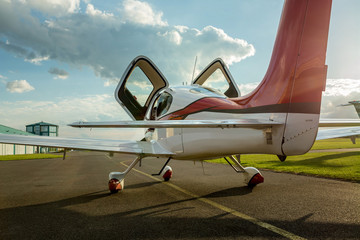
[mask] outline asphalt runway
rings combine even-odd
[[[107,189],[108,173],[112,171],[123,171],[134,157],[116,155],[110,159],[106,153],[86,152],[69,152],[65,160],[59,159],[0,161],[0,239],[251,239],[280,239],[284,238],[301,239],[360,239],[360,183],[355,183],[266,171],[262,171],[265,178],[264,183],[252,189],[242,184],[242,176],[236,173],[227,165],[204,163],[204,169],[199,162],[170,161],[174,173],[169,183],[163,183],[159,177],[153,177],[149,174],[158,172],[166,159],[143,159],[141,167],[137,166],[128,175],[125,180],[125,190],[117,194],[110,195]]]

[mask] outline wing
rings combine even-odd
[[[319,127],[345,127],[356,126],[360,126],[360,120],[358,119],[320,119],[319,123]]]
[[[77,149],[86,150],[101,151],[123,153],[133,154],[138,155],[151,156],[168,157],[174,155],[174,153],[168,151],[162,147],[159,143],[155,141],[151,142],[139,141],[129,141],[113,140],[91,139],[64,138],[58,137],[36,136],[13,135],[5,134],[0,134],[0,143],[16,144],[25,145],[37,146],[52,147],[60,148]]]
[[[134,141],[112,140],[69,138],[38,136],[30,136],[16,135],[0,134],[0,143],[16,144],[25,145],[51,147],[87,150],[112,152],[133,154],[147,156],[170,157],[176,154],[167,150],[156,141],[146,142],[148,141]],[[81,122],[70,124],[70,126],[82,128],[82,127],[93,128],[234,128],[241,127],[262,128],[283,124],[268,120],[247,120],[191,120],[141,121],[102,122],[97,122],[93,123],[89,122]]]
[[[106,122],[76,122],[68,125],[70,126],[80,128],[261,128],[270,127],[276,125],[283,125],[283,123],[276,122],[271,120],[247,119],[235,119],[233,120],[175,120],[143,121],[128,121]]]
[[[358,119],[320,119],[319,123],[319,127],[341,127],[339,128],[319,128],[316,140],[320,140],[334,138],[345,137],[349,137],[353,136],[360,135],[360,120]],[[359,127],[354,127],[354,126],[358,126]]]
[[[319,129],[318,132],[316,139],[316,140],[320,140],[334,138],[345,137],[349,137],[353,136],[360,135],[360,127],[343,127],[345,128],[326,129]]]

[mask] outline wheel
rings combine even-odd
[[[108,183],[109,191],[113,194],[118,192],[119,191],[123,190],[124,186],[124,179],[121,181],[115,178],[111,178],[113,179],[110,179]]]
[[[164,180],[165,181],[169,181],[172,176],[172,174],[173,172],[171,167],[170,166],[166,166],[163,171],[162,174],[163,172],[162,176]]]
[[[256,186],[257,184],[262,183],[264,182],[264,178],[263,177],[260,173],[256,173],[250,180],[248,183],[248,186],[252,188]]]
[[[264,182],[264,178],[261,174],[256,168],[252,167],[248,167],[244,168],[245,172],[244,174],[244,178],[245,184],[247,184],[251,188],[256,186],[257,184],[262,183]]]

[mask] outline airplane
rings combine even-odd
[[[127,67],[115,91],[115,98],[133,120],[113,122],[75,122],[69,126],[81,128],[147,128],[144,138],[140,141],[124,141],[31,136],[0,135],[0,142],[9,143],[64,148],[64,158],[67,149],[82,149],[107,152],[132,154],[136,157],[124,172],[110,172],[108,186],[111,193],[115,193],[124,189],[124,178],[136,164],[147,157],[158,157],[167,159],[160,171],[155,175],[161,175],[166,182],[172,177],[173,171],[168,164],[170,160],[207,160],[223,157],[236,172],[244,174],[244,183],[251,187],[263,182],[264,178],[257,168],[243,167],[239,161],[241,154],[275,154],[283,162],[287,156],[304,154],[309,151],[316,139],[358,135],[360,130],[358,121],[341,121],[329,120],[319,121],[321,98],[326,84],[327,68],[325,61],[332,0],[285,0],[272,55],[268,69],[261,83],[249,94],[241,96],[239,89],[224,61],[219,58],[212,62],[187,86],[171,87],[162,73],[150,59],[144,56],[137,56]],[[331,129],[318,129],[319,126],[338,126],[337,124],[354,127]],[[224,84],[220,91],[212,87],[221,79]],[[135,86],[145,86],[141,92]]]
[[[350,101],[346,104],[342,104],[338,106],[349,106],[353,105],[360,119],[360,101],[353,100],[355,101]]]

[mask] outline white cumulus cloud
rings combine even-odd
[[[191,80],[195,55],[198,57],[197,72],[199,72],[215,58],[221,57],[229,66],[255,54],[255,48],[245,40],[230,36],[221,29],[211,26],[200,29],[193,28],[186,26],[170,26],[163,17],[163,13],[154,9],[147,2],[135,0],[125,0],[120,10],[112,13],[97,9],[95,5],[87,4],[86,10],[80,10],[78,1],[59,1],[44,1],[44,6],[40,6],[39,1],[25,1],[20,4],[0,2],[0,48],[37,65],[46,60],[54,60],[80,68],[84,66],[91,68],[97,76],[102,77],[105,81],[105,85],[118,82],[130,61],[138,55],[144,55],[150,57],[163,73],[171,84],[178,84],[182,82]],[[54,9],[61,9],[58,14]],[[34,14],[39,12],[44,15]]]
[[[6,83],[6,87],[7,91],[11,92],[12,93],[19,93],[28,92],[34,90],[35,88],[29,84],[26,80],[13,80],[15,81],[8,82]]]
[[[326,90],[323,94],[321,110],[321,116],[325,118],[359,118],[353,106],[349,106],[345,107],[339,105],[348,103],[350,101],[356,100],[360,100],[360,79],[327,79]]]
[[[326,88],[326,90],[324,94],[326,96],[347,96],[351,94],[352,92],[356,92],[359,93],[360,91],[360,79],[327,79]]]
[[[107,17],[112,17],[115,16],[111,13],[108,13],[101,11],[97,9],[95,9],[94,5],[90,4],[88,4],[86,10],[86,14],[88,14],[94,16]]]
[[[148,3],[136,0],[125,0],[123,3],[124,11],[123,9],[124,17],[123,15],[124,20],[139,24],[148,25],[168,26],[168,23],[162,19],[163,13],[161,12],[155,12],[152,8]]]

